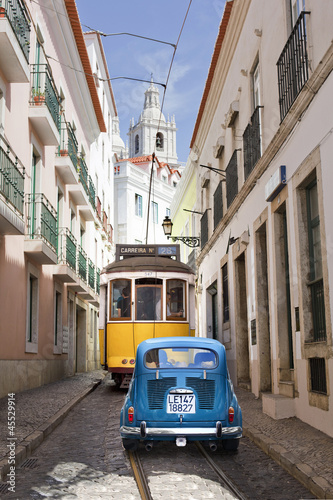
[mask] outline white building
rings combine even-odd
[[[197,178],[196,211],[204,213],[200,219],[201,233],[201,249],[197,258],[198,286],[199,335],[218,338],[226,347],[229,366],[234,383],[248,388],[263,400],[263,411],[275,418],[296,416],[333,437],[333,412],[332,403],[333,371],[332,343],[333,261],[331,257],[333,236],[331,189],[333,182],[332,158],[333,152],[333,46],[332,42],[333,4],[330,0],[285,0],[277,2],[262,0],[229,0],[226,4],[191,142],[192,161]]]
[[[132,119],[128,133],[129,139],[129,158],[151,155],[154,150],[160,161],[167,163],[171,166],[177,167],[176,138],[176,124],[174,114],[171,119],[166,120],[161,110],[159,96],[159,91],[151,78],[151,84],[145,93],[144,108],[139,118],[138,122],[134,125],[134,119]]]

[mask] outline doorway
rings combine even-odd
[[[236,342],[236,353],[237,375],[237,385],[250,389],[250,374],[249,351],[248,326],[247,292],[246,269],[245,251],[243,252],[235,260],[235,320]]]

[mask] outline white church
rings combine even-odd
[[[162,223],[165,216],[170,214],[170,205],[181,176],[178,169],[179,165],[176,150],[176,125],[174,116],[167,120],[161,112],[159,91],[151,78],[150,87],[145,91],[144,107],[136,124],[132,118],[128,133],[128,148],[124,143],[120,136],[118,116],[113,119],[113,149],[115,154],[114,171],[114,204],[115,215],[114,241],[121,244],[151,244],[168,243],[162,228]]]

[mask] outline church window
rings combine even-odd
[[[156,149],[159,151],[163,151],[164,149],[164,138],[162,133],[160,132],[159,131],[156,135]]]
[[[138,194],[135,194],[135,215],[139,217],[142,217],[142,196]]]
[[[139,151],[139,137],[137,134],[135,137],[135,153],[136,155]]]

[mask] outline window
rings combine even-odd
[[[116,280],[111,283],[111,289],[110,312],[110,319],[123,319],[127,320],[131,319],[131,280]]]
[[[305,0],[290,0],[291,4],[291,13],[292,29],[294,25],[295,25],[302,10],[305,10]]]
[[[166,318],[170,320],[174,320],[177,318],[184,320],[186,316],[185,305],[185,282],[180,280],[167,280],[167,286],[166,309]]]
[[[232,156],[226,169],[226,178],[227,200],[227,207],[229,207],[234,199],[238,193],[238,182],[237,159],[237,151],[235,150]]]
[[[211,369],[216,368],[218,360],[217,359],[217,355],[212,351],[208,349],[198,349],[179,347],[169,347],[162,349],[152,349],[146,353],[144,363],[147,368],[176,368],[174,369],[183,368],[198,368]]]
[[[163,319],[162,314],[162,280],[157,278],[141,278],[136,280],[135,286],[136,296],[136,320],[141,321],[150,321]]]
[[[164,138],[162,133],[160,132],[159,131],[156,135],[156,147],[157,151],[163,151],[164,149]]]
[[[222,218],[223,216],[223,210],[222,189],[222,181],[220,181],[215,191],[213,196],[214,198],[214,230]]]
[[[155,202],[151,202],[151,206],[152,214],[153,223],[158,224],[158,204]]]
[[[208,240],[208,211],[206,210],[200,220],[201,228],[201,248],[203,248],[207,242]]]
[[[135,154],[139,153],[139,137],[137,134],[135,137]]]
[[[228,264],[226,263],[222,268],[222,289],[223,295],[222,299],[223,305],[222,303],[223,311],[223,323],[225,323],[229,321],[229,305],[228,284]]]
[[[38,353],[38,328],[39,296],[39,272],[33,268],[29,263],[28,266],[27,301],[26,335],[26,352]]]
[[[139,217],[142,217],[142,196],[138,194],[135,194],[135,215]]]
[[[58,352],[59,347],[61,350],[62,336],[62,296],[60,292],[56,290],[55,297],[55,305],[54,312],[55,310],[54,321],[54,339],[55,353],[59,353]],[[61,355],[61,351],[60,349],[60,353]]]
[[[254,110],[250,119],[250,121],[244,132],[243,137],[244,165],[245,180],[247,178],[261,156],[261,127],[260,84],[259,62],[257,63],[252,74],[253,105]]]
[[[308,285],[311,291],[311,295],[314,341],[322,341],[326,340],[326,329],[325,314],[324,295],[321,246],[319,209],[317,183],[315,179],[306,189],[308,228],[309,250],[310,274],[310,281]]]
[[[170,217],[170,208],[166,208],[166,216]]]
[[[326,373],[325,362],[325,358],[309,358],[310,370],[310,374],[311,392],[315,392],[323,394],[327,394]]]

